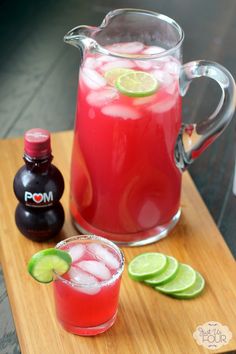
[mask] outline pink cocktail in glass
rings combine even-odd
[[[169,56],[156,60],[145,61],[132,59],[132,55],[142,55],[163,50],[162,48],[144,46],[141,42],[116,44],[109,47],[109,51],[117,51],[128,54],[130,50],[136,54],[130,54],[130,59],[122,59],[110,56],[89,53],[84,59],[80,73],[75,133],[72,159],[71,198],[70,208],[73,218],[79,229],[85,232],[98,233],[103,236],[118,242],[131,243],[146,239],[149,231],[151,235],[160,233],[161,227],[170,222],[179,213],[181,174],[177,168],[174,159],[174,148],[181,124],[181,99],[179,93],[178,79],[180,63],[176,58]],[[106,79],[106,73],[114,68],[123,68],[147,72],[157,79],[159,87],[155,94],[145,97],[129,97],[119,92],[113,83]]]
[[[55,247],[69,252],[72,258],[72,264],[69,272],[62,276],[56,275],[56,279],[53,283],[57,316],[61,324],[68,331],[80,335],[95,335],[103,332],[110,328],[116,319],[119,295],[120,283],[124,265],[124,261],[123,254],[119,248],[111,242],[100,237],[94,236],[75,236],[61,242]]]

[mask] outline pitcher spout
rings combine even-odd
[[[67,33],[64,37],[64,42],[74,46],[77,48],[82,49],[82,50],[91,48],[96,46],[96,42],[92,37],[95,32],[98,29],[95,27],[82,25],[74,28]]]

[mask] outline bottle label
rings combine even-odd
[[[52,191],[40,193],[32,193],[28,191],[25,191],[24,199],[27,206],[32,206],[39,207],[48,206],[52,205],[53,201],[53,193]]]

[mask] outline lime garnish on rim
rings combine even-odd
[[[205,281],[201,274],[200,273],[196,271],[196,279],[194,283],[191,287],[186,290],[181,291],[179,292],[171,293],[170,295],[177,298],[182,299],[190,299],[197,296],[198,295],[202,292],[205,286]]]
[[[148,73],[141,71],[137,71],[133,70],[129,72],[122,75],[118,77],[115,83],[116,88],[122,93],[127,96],[134,97],[143,97],[148,96],[154,94],[157,90],[159,85],[158,82],[155,77]]]
[[[54,272],[60,275],[66,273],[69,269],[72,262],[71,256],[65,251],[53,248],[49,248],[38,252],[32,256],[28,264],[28,271],[31,276],[36,280],[43,283],[48,283],[54,280]]]
[[[165,268],[162,273],[158,275],[149,279],[145,280],[145,283],[152,286],[163,284],[167,283],[168,282],[174,278],[177,272],[179,266],[179,262],[173,257],[169,256],[165,256],[167,257],[167,264]]]
[[[131,278],[135,280],[144,280],[154,276],[161,273],[165,267],[167,262],[167,258],[164,254],[158,253],[154,252],[156,253],[144,253],[137,256],[129,263],[128,269],[128,273]]]
[[[117,79],[124,74],[126,74],[133,71],[133,70],[125,68],[118,68],[118,67],[109,70],[105,72],[105,75],[104,75],[107,82],[109,84],[113,86],[114,86]]]
[[[196,279],[196,273],[194,269],[190,266],[186,264],[181,263],[179,266],[178,270],[175,277],[170,281],[165,284],[156,286],[155,289],[161,292],[169,294],[174,293],[181,291],[187,290],[189,288],[193,285]]]

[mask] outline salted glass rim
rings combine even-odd
[[[101,281],[97,284],[89,284],[79,283],[75,281],[66,279],[62,276],[58,274],[55,270],[53,271],[56,279],[58,279],[64,283],[73,287],[82,288],[101,287],[108,286],[114,283],[121,275],[123,273],[125,260],[123,251],[114,243],[111,241],[100,236],[94,235],[77,235],[65,239],[56,244],[55,248],[57,249],[61,249],[61,247],[71,242],[79,240],[85,240],[83,241],[93,240],[97,241],[100,244],[105,244],[114,249],[118,255],[120,259],[120,265],[116,272],[117,273],[114,273],[110,279]]]
[[[99,30],[103,29],[108,25],[109,19],[116,15],[121,14],[126,12],[130,12],[143,14],[155,16],[157,18],[167,23],[176,29],[178,33],[179,37],[176,41],[175,45],[168,49],[164,49],[162,52],[150,54],[140,54],[136,56],[134,55],[131,56],[124,53],[117,53],[109,50],[105,48],[97,42],[94,37],[94,41],[95,51],[102,54],[120,58],[140,60],[155,59],[161,58],[169,55],[176,51],[181,46],[184,39],[184,32],[180,25],[173,19],[163,14],[152,11],[142,9],[132,8],[120,8],[122,9],[117,9],[109,12],[105,17],[100,26],[94,31],[95,33]],[[90,26],[84,26],[89,27]]]

